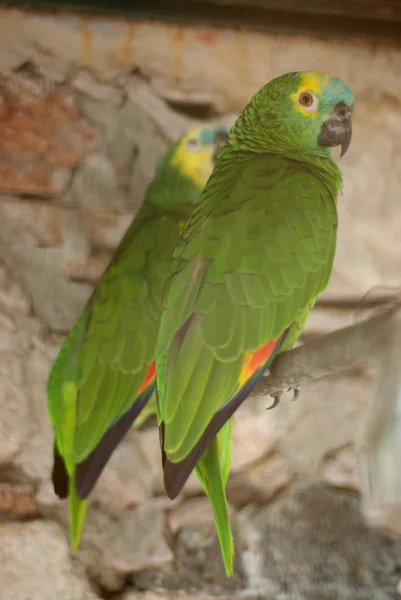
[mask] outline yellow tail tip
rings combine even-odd
[[[69,520],[70,542],[70,547],[72,552],[76,552],[79,546],[84,522],[87,508],[87,501],[79,498],[76,492],[75,487],[72,481],[70,481],[69,496]]]
[[[233,561],[231,561],[230,564],[224,564],[226,576],[229,578],[231,578],[233,575],[234,569],[233,565]]]

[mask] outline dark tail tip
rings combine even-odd
[[[160,435],[162,444],[162,461],[165,491],[170,499],[173,500],[179,495],[193,470],[211,440],[205,434],[199,441],[188,455],[181,462],[171,462],[164,449],[164,424],[162,423],[160,427]]]
[[[136,399],[130,409],[113,425],[108,430],[90,455],[76,467],[75,483],[79,497],[83,500],[87,498],[93,489],[109,459],[118,445],[130,429],[135,420],[153,392],[153,386],[140,397]]]
[[[64,499],[68,497],[68,491],[69,487],[68,476],[62,456],[59,453],[56,446],[56,443],[54,443],[54,460],[52,474],[52,479],[54,490],[57,495],[60,499]]]
[[[160,429],[160,439],[162,454],[162,464],[164,476],[164,485],[166,492],[170,499],[174,499],[178,496],[203,453],[222,427],[232,416],[248,395],[257,382],[262,376],[267,365],[263,365],[247,383],[239,390],[237,394],[214,415],[202,435],[189,454],[180,462],[175,463],[169,460],[164,448],[165,430],[165,425],[161,422]]]
[[[182,463],[172,463],[167,457],[164,464],[164,485],[167,496],[173,501],[179,495],[187,480],[192,470],[189,471],[188,475],[182,472]]]

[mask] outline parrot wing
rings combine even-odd
[[[64,498],[67,494],[66,477],[74,475],[79,498],[86,498],[111,454],[153,391],[155,384],[155,369],[154,354],[160,305],[169,262],[179,231],[177,220],[164,216],[141,219],[139,214],[128,231],[84,310],[66,339],[51,371],[48,387],[49,411],[56,436],[53,478],[56,490]]]
[[[298,317],[325,287],[330,275],[336,240],[337,217],[333,192],[309,166],[275,155],[250,155],[236,161],[219,161],[198,205],[182,234],[176,249],[166,290],[157,343],[157,366],[158,418],[160,423],[165,486],[169,497],[176,497],[208,444],[244,399],[275,355]]]

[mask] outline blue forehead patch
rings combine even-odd
[[[227,130],[223,127],[204,127],[201,131],[200,138],[201,144],[204,145],[210,145],[214,144],[215,140],[216,134],[221,133],[227,134]]]

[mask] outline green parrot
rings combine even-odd
[[[178,236],[196,203],[211,172],[227,132],[224,127],[206,123],[191,130],[177,140],[167,151],[158,164],[155,176],[147,190],[143,204],[128,230],[85,307],[64,342],[50,372],[48,383],[48,406],[51,423],[55,432],[53,478],[54,491],[61,498],[69,497],[70,541],[73,551],[78,547],[86,511],[86,500],[112,453],[138,416],[155,389],[155,351],[158,321],[164,286],[169,270],[169,265]]]
[[[330,147],[340,145],[344,154],[350,143],[352,133],[351,114],[354,102],[352,93],[342,80],[317,71],[289,73],[272,80],[253,97],[230,130],[210,178],[176,245],[165,290],[156,347],[157,405],[165,489],[171,499],[177,497],[194,467],[211,501],[226,573],[232,575],[234,551],[225,494],[229,455],[223,461],[221,444],[229,444],[228,422],[278,353],[294,345],[318,296],[327,285],[331,272],[336,243],[337,221],[336,200],[342,186],[341,172],[331,157]]]

